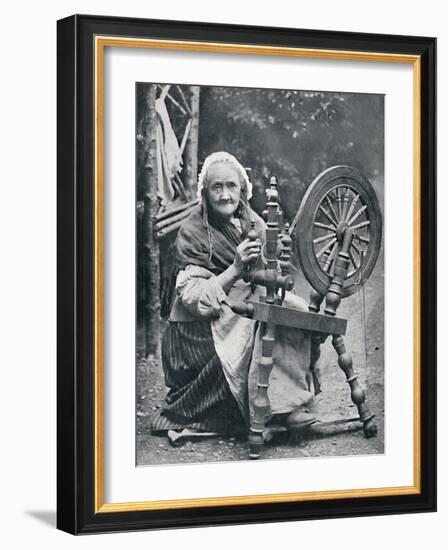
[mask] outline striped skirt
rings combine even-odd
[[[181,429],[186,427],[203,431],[216,431],[225,435],[243,435],[247,428],[236,401],[231,392],[215,349],[209,320],[190,322],[170,322],[164,334],[162,345],[162,362],[166,385],[169,390],[161,411],[152,421],[152,433],[163,432],[170,429]]]

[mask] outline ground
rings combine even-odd
[[[366,390],[368,407],[374,413],[378,431],[377,437],[366,439],[358,423],[329,428],[314,428],[304,435],[278,434],[263,450],[261,459],[270,459],[377,454],[384,453],[384,266],[381,254],[374,272],[361,291],[342,301],[338,315],[349,320],[345,340],[347,351],[353,356],[353,363],[361,384]],[[142,342],[142,330],[139,326],[137,357],[137,465],[248,460],[248,442],[232,438],[218,438],[197,440],[175,448],[164,437],[150,435],[151,416],[161,407],[166,392],[161,365],[156,360],[145,366]],[[357,415],[356,406],[351,402],[349,388],[344,374],[337,365],[337,356],[328,339],[322,346],[320,364],[322,393],[316,397],[311,409],[315,416],[321,419],[329,418],[352,417]],[[304,297],[309,295],[309,287],[301,274],[296,275],[296,293]]]

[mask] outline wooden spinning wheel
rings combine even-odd
[[[292,229],[297,228],[297,251],[304,274],[311,286],[321,295],[326,295],[334,276],[337,257],[342,248],[345,234],[348,228],[352,230],[352,238],[348,250],[349,264],[341,290],[341,298],[349,296],[358,290],[370,275],[375,265],[380,251],[382,234],[382,218],[377,196],[370,182],[355,168],[348,166],[335,166],[326,170],[316,177],[307,190],[293,224]]]
[[[258,458],[267,433],[265,419],[270,416],[269,379],[273,364],[273,352],[275,340],[275,324],[308,330],[311,338],[310,368],[315,394],[321,392],[315,364],[320,356],[320,346],[329,335],[338,357],[338,365],[344,373],[349,386],[352,402],[356,405],[366,438],[374,437],[377,433],[374,417],[367,406],[365,393],[358,381],[351,358],[344,343],[347,321],[336,315],[341,300],[361,288],[372,272],[380,252],[382,233],[382,216],[375,192],[369,181],[355,168],[347,166],[335,166],[324,171],[312,182],[290,227],[286,223],[282,228],[276,179],[272,178],[267,190],[265,268],[260,269],[250,266],[244,277],[245,282],[265,287],[266,293],[259,301],[247,300],[232,307],[235,312],[263,323],[266,329],[262,339],[262,355],[258,364],[258,384],[249,436],[251,458]],[[297,250],[302,270],[312,288],[308,313],[283,306],[285,292],[293,289],[294,281],[289,272],[292,247],[291,234],[296,231]],[[254,240],[258,237],[255,231],[250,231],[249,238]],[[279,241],[282,252],[278,256]],[[325,301],[323,315],[320,309]]]

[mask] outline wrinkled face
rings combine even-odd
[[[241,185],[238,171],[233,167],[225,163],[218,163],[212,165],[208,171],[207,178],[208,180],[207,191],[210,204],[214,211],[225,218],[230,219],[238,207],[241,191]]]

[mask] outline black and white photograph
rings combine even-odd
[[[138,82],[135,89],[136,189],[136,462],[138,466],[383,454],[385,450],[384,423],[384,251],[383,237],[384,173],[384,95],[332,91],[203,86],[197,84]]]

